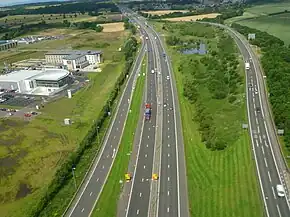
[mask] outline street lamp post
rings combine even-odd
[[[99,126],[97,126],[97,140],[98,144],[100,144],[99,135]]]
[[[76,169],[73,165],[72,169],[72,173],[74,181],[75,189],[77,189],[77,187],[75,175],[74,170]]]

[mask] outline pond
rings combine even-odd
[[[205,55],[207,52],[205,43],[204,45],[202,42],[199,46],[199,48],[191,48],[182,50],[181,53],[186,54],[196,54]]]

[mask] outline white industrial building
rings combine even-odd
[[[102,52],[100,51],[79,51],[73,50],[75,51],[58,51],[50,52],[45,54],[45,59],[47,63],[52,64],[59,65],[63,65],[66,69],[71,70],[83,69],[89,65],[94,65],[100,63],[102,60]]]
[[[41,70],[25,70],[15,71],[4,75],[0,75],[0,89],[16,90],[20,93],[26,94],[43,95],[52,95],[64,89],[68,84],[70,80],[70,72],[66,70],[62,69],[43,69]]]

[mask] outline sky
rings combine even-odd
[[[45,2],[54,1],[52,0],[0,0],[0,7],[13,5],[18,4],[33,3],[41,2]],[[60,1],[64,1],[62,0],[57,0]]]

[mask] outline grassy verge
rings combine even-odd
[[[173,68],[176,80],[182,120],[187,169],[190,211],[192,217],[234,217],[263,216],[262,202],[259,196],[259,189],[256,175],[254,162],[252,158],[250,140],[248,132],[243,130],[241,124],[247,122],[246,117],[246,105],[244,95],[244,72],[242,63],[236,69],[242,79],[235,95],[236,99],[233,104],[229,102],[229,97],[222,99],[213,99],[207,87],[207,83],[212,81],[206,77],[219,71],[213,71],[214,66],[210,69],[201,63],[206,62],[203,56],[194,54],[188,55],[184,55],[177,51],[178,45],[168,47],[169,54],[172,58]],[[175,23],[173,24],[167,24],[162,31],[163,24],[155,24],[157,30],[163,33],[166,37],[175,35],[178,38],[182,40],[182,44],[191,40],[205,42],[209,52],[216,51],[219,56],[219,48],[225,52],[233,52],[236,48],[232,48],[232,42],[227,39],[227,43],[221,44],[218,43],[225,39],[225,34],[212,27],[193,24]],[[195,79],[193,83],[199,80],[198,93],[198,103],[204,105],[206,110],[210,116],[211,126],[214,126],[216,140],[224,139],[228,147],[218,151],[207,148],[204,139],[208,139],[201,132],[202,125],[196,121],[203,111],[199,113],[197,109],[197,104],[190,101],[185,96],[185,82],[191,80],[193,75]],[[198,36],[207,31],[212,32],[213,35],[208,34],[206,39]],[[190,32],[186,35],[182,35],[180,32],[186,33],[185,29]],[[225,74],[226,70],[224,67],[223,71]],[[210,58],[208,53],[206,57]]]
[[[134,139],[134,135],[137,125],[139,117],[139,109],[142,102],[142,98],[145,80],[145,76],[141,75],[137,80],[135,90],[133,95],[132,102],[130,109],[132,112],[128,114],[127,120],[123,134],[118,152],[115,160],[114,165],[111,171],[102,193],[92,215],[94,217],[115,217],[116,215],[118,201],[122,187],[122,185],[127,183],[119,183],[119,179],[120,180],[124,181],[124,176],[127,171],[128,166],[130,158],[130,152],[132,151],[132,147]],[[141,73],[145,73],[146,69],[146,65],[143,60],[142,70]]]

